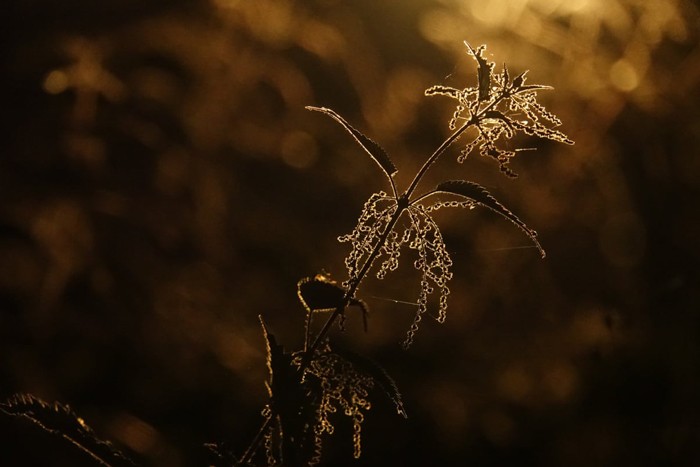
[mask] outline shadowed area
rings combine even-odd
[[[539,102],[559,117],[574,146],[518,135],[507,150],[524,149],[509,164],[518,179],[503,177],[498,162],[474,152],[459,165],[460,149],[478,134],[468,131],[431,170],[420,189],[428,190],[447,179],[476,181],[538,234],[546,260],[520,229],[486,208],[442,210],[434,214],[453,262],[445,324],[436,323],[440,309],[436,293],[409,350],[400,348],[418,307],[421,278],[408,251],[398,270],[364,280],[357,296],[369,309],[366,333],[361,310],[350,309],[343,332],[333,331],[332,340],[381,364],[397,383],[408,419],[397,416],[391,401],[376,393],[362,426],[362,457],[353,461],[353,422],[339,418],[325,446],[321,465],[623,466],[700,464],[700,321],[698,296],[700,148],[700,10],[691,0],[411,0],[399,2],[321,0],[101,1],[10,1],[4,9],[0,165],[0,401],[20,392],[70,406],[96,433],[141,465],[172,467],[210,464],[204,443],[221,442],[240,455],[255,435],[267,397],[266,345],[259,314],[278,343],[291,351],[304,347],[306,310],[296,294],[299,280],[321,274],[340,283],[347,278],[344,259],[352,247],[337,238],[352,232],[366,199],[380,190],[391,192],[386,174],[394,169],[397,188],[404,191],[423,162],[448,135],[456,100],[423,95],[434,84],[457,90],[478,85],[477,66],[464,46],[487,44],[485,55],[499,74],[505,61],[512,78],[527,70],[528,82],[555,87],[538,93]],[[94,465],[87,456],[25,420],[0,413],[1,465]],[[341,126],[307,107],[335,112],[389,153],[372,161]]]

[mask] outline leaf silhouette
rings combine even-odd
[[[323,274],[317,274],[317,275],[300,280],[297,285],[298,291],[298,297],[308,312],[333,310],[342,305],[346,290]]]
[[[314,276],[301,279],[297,284],[297,294],[307,313],[305,328],[306,326],[306,333],[305,342],[308,347],[310,337],[310,326],[312,317],[312,313],[333,311],[343,306],[343,302],[345,298],[346,289],[334,281],[324,274],[318,274]],[[363,326],[366,332],[368,329],[368,325],[367,316],[369,312],[368,308],[365,302],[356,298],[349,299],[348,305],[359,307],[363,315]],[[340,323],[341,329],[344,329],[344,320],[345,316],[343,312]]]
[[[550,90],[554,88],[550,87],[552,86],[535,84],[529,85],[524,85],[527,78],[528,69],[520,74],[514,79],[512,84],[511,91],[513,94],[517,94],[528,91],[545,90]]]
[[[491,91],[491,77],[495,64],[493,63],[489,63],[483,56],[483,52],[486,48],[484,44],[480,46],[475,50],[466,40],[464,43],[468,47],[471,54],[474,57],[478,64],[477,76],[478,80],[479,101],[487,101],[490,99]]]
[[[553,87],[546,85],[538,85],[534,84],[532,85],[525,85],[521,86],[517,89],[517,93],[526,92],[526,91],[543,90],[550,90],[554,89]]]
[[[513,85],[512,87],[516,90],[521,88],[526,80],[526,76],[529,70],[525,70],[516,77],[513,81]]]
[[[508,86],[510,82],[510,75],[506,64],[504,62],[503,67],[502,75],[503,87],[504,87]]]
[[[39,398],[29,394],[16,394],[0,404],[0,412],[10,415],[26,419],[37,425],[45,431],[59,436],[71,443],[101,465],[106,466],[120,465],[118,466],[134,465],[132,461],[119,451],[109,442],[98,439],[92,429],[66,405],[55,402],[51,404]]]
[[[274,336],[269,330],[260,315],[260,320],[266,342],[267,354],[267,364],[270,374],[270,380],[268,386],[271,402],[272,416],[277,416],[279,424],[278,429],[280,440],[280,453],[283,465],[315,465],[320,457],[320,439],[315,433],[317,405],[313,396],[315,392],[307,380],[302,380],[302,374],[293,363],[293,355],[284,351],[283,347],[278,344]],[[271,431],[268,436],[273,436]]]
[[[448,193],[464,197],[469,199],[476,203],[484,206],[507,218],[525,232],[535,245],[543,258],[547,255],[537,239],[537,233],[531,229],[514,214],[492,196],[487,190],[477,183],[461,180],[444,181],[436,186],[435,192],[441,192]]]
[[[371,377],[375,383],[385,394],[392,402],[398,414],[406,418],[408,417],[404,407],[400,393],[395,382],[381,366],[372,360],[359,355],[353,352],[333,346],[333,351],[338,355],[354,365],[355,368]]]
[[[336,112],[329,108],[321,107],[307,106],[306,109],[323,113],[331,117],[341,124],[354,138],[359,144],[373,159],[382,169],[391,181],[391,176],[397,172],[397,169],[384,150],[374,141],[352,126],[342,117]]]
[[[259,317],[265,339],[267,355],[266,360],[270,378],[269,383],[270,391],[272,392],[271,396],[274,397],[275,393],[275,389],[279,386],[278,379],[282,379],[291,363],[291,356],[286,355],[282,346],[278,345],[274,336],[268,329],[263,320],[262,316]]]

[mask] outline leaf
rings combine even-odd
[[[513,94],[517,94],[529,91],[544,90],[549,90],[553,89],[551,86],[534,84],[532,85],[525,85],[526,77],[528,70],[526,70],[516,77],[513,81],[511,89]]]
[[[448,193],[464,197],[484,206],[507,218],[525,232],[535,245],[543,258],[547,255],[537,239],[537,233],[531,229],[514,214],[499,202],[484,188],[480,185],[472,182],[461,180],[444,181],[437,185],[435,192],[441,192]]]
[[[491,91],[491,77],[495,64],[493,63],[489,63],[483,56],[483,52],[487,46],[483,45],[479,46],[476,50],[466,41],[464,41],[465,45],[469,48],[470,53],[474,57],[478,64],[477,76],[478,80],[479,101],[487,101],[490,99]]]
[[[517,76],[513,81],[513,89],[517,90],[521,88],[523,85],[526,79],[526,74],[527,74],[529,70],[526,70]]]
[[[484,118],[500,120],[503,122],[513,131],[512,122],[510,118],[501,112],[496,110],[490,110],[484,113]]]
[[[359,144],[373,159],[382,169],[389,179],[398,171],[386,153],[377,143],[349,124],[346,120],[333,110],[328,108],[322,107],[307,106],[306,109],[321,112],[331,117],[341,124],[354,138]]]
[[[71,443],[101,465],[105,466],[124,465],[134,465],[132,461],[119,451],[112,443],[98,439],[92,429],[66,405],[55,402],[51,404],[39,398],[29,394],[16,394],[0,404],[0,412],[10,415],[26,419],[37,425],[45,431],[59,436]]]
[[[346,290],[324,274],[318,274],[312,277],[307,277],[300,280],[297,285],[298,291],[298,296],[307,311],[326,311],[333,310],[341,306],[345,297]]]
[[[521,86],[517,91],[516,94],[519,93],[528,91],[539,90],[550,90],[555,89],[551,86],[545,85],[523,85],[525,86]]]
[[[276,340],[273,334],[269,332],[263,320],[262,316],[259,316],[266,344],[266,363],[269,371],[270,381],[269,385],[274,397],[274,389],[276,389],[278,384],[275,380],[276,377],[282,378],[291,364],[291,357],[285,354],[283,347],[277,344]]]
[[[346,289],[342,287],[332,280],[326,274],[318,274],[314,276],[301,279],[297,284],[298,289],[297,294],[301,302],[307,311],[306,324],[306,335],[305,339],[306,345],[310,344],[310,334],[311,314],[314,312],[324,312],[333,311],[343,306],[343,302],[346,294]],[[367,318],[369,311],[365,302],[356,298],[349,299],[348,305],[357,306],[361,311],[363,315],[363,325],[366,333],[368,329]],[[339,323],[343,330],[345,315],[343,314]]]
[[[503,81],[503,86],[506,87],[507,87],[510,81],[510,77],[509,72],[505,63],[503,63],[503,69],[502,73]]]
[[[407,414],[404,408],[400,393],[395,382],[381,366],[372,360],[347,350],[338,348],[334,346],[333,351],[339,356],[352,363],[355,368],[369,376],[373,379],[375,383],[385,394],[391,401],[396,409],[398,414],[407,419]]]
[[[279,421],[279,431],[281,439],[281,453],[283,465],[313,465],[315,460],[320,457],[320,440],[316,435],[314,429],[316,422],[317,404],[313,397],[314,391],[312,387],[306,380],[302,380],[302,375],[293,362],[293,355],[284,351],[284,347],[278,344],[273,334],[269,331],[260,315],[260,320],[266,342],[267,354],[267,364],[270,374],[268,389],[270,393],[272,416],[277,416]]]

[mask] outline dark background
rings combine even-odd
[[[486,45],[489,58],[517,73],[529,69],[530,81],[555,86],[539,99],[565,122],[561,129],[577,142],[574,147],[522,139],[517,144],[539,150],[520,153],[511,166],[521,176],[513,182],[498,174],[497,165],[474,154],[461,166],[455,162],[457,147],[430,173],[431,183],[452,177],[480,182],[536,230],[549,255],[543,261],[514,226],[486,210],[440,212],[438,218],[455,264],[446,324],[425,319],[410,351],[399,349],[416,307],[389,300],[416,301],[419,277],[406,266],[383,281],[367,281],[360,294],[371,306],[369,334],[352,315],[345,334],[334,337],[386,367],[401,389],[410,418],[402,420],[378,394],[363,426],[363,457],[354,462],[347,421],[341,420],[323,455],[325,465],[619,466],[624,465],[700,465],[700,323],[698,289],[700,94],[699,11],[689,0],[375,1],[79,1],[32,1],[4,3],[0,169],[0,399],[20,391],[68,404],[104,439],[110,439],[141,465],[170,466],[206,465],[205,442],[224,442],[240,454],[259,427],[267,374],[259,314],[287,349],[301,346],[304,313],[296,297],[296,281],[325,269],[342,281],[347,247],[335,239],[352,228],[366,197],[385,186],[385,179],[342,129],[322,115],[304,111],[304,105],[330,106],[383,145],[399,168],[397,183],[404,188],[424,159],[446,137],[454,103],[444,98],[424,98],[422,90],[434,84],[473,86],[476,70],[461,41]],[[2,465],[90,465],[81,452],[21,420],[0,415]]]

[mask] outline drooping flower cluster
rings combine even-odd
[[[408,230],[410,239],[409,247],[418,252],[418,259],[414,261],[414,267],[421,272],[420,291],[418,299],[418,309],[403,345],[407,348],[412,343],[415,332],[417,332],[419,323],[428,306],[428,297],[437,289],[439,293],[439,308],[437,320],[440,324],[446,320],[447,298],[450,292],[447,284],[452,277],[451,267],[452,261],[447,250],[438,226],[422,205],[418,205],[407,210],[412,223]]]
[[[445,181],[434,190],[416,198],[411,198],[417,182],[443,150],[469,127],[475,127],[479,134],[462,149],[457,161],[463,162],[474,149],[479,148],[480,154],[496,160],[502,173],[510,177],[517,177],[508,165],[518,151],[503,146],[518,133],[570,144],[574,144],[565,134],[553,128],[562,122],[537,102],[537,92],[551,87],[526,83],[527,70],[512,79],[505,64],[500,73],[494,74],[495,64],[484,57],[485,45],[475,49],[466,43],[469,52],[478,64],[476,86],[460,89],[439,85],[425,91],[426,95],[445,95],[458,101],[457,108],[448,124],[454,135],[424,165],[407,191],[399,197],[392,177],[397,170],[381,147],[353,127],[335,112],[324,108],[311,108],[324,112],[342,124],[382,169],[391,182],[393,196],[383,192],[374,193],[366,203],[355,227],[351,233],[339,237],[339,242],[348,242],[353,247],[344,261],[350,278],[343,283],[345,287],[357,286],[376,260],[380,262],[375,275],[380,279],[398,268],[402,248],[407,245],[418,254],[413,266],[421,273],[420,288],[415,316],[404,343],[405,348],[410,345],[427,308],[430,295],[439,291],[439,307],[436,319],[441,323],[445,321],[449,289],[447,283],[452,277],[450,270],[452,263],[437,225],[431,216],[432,212],[443,207],[473,207],[483,205],[512,221],[529,236],[544,258],[544,251],[537,240],[535,231],[529,228],[478,184],[461,180]],[[460,199],[439,200],[431,204],[421,204],[424,199],[440,192]],[[401,226],[401,220],[408,221],[406,226]]]
[[[269,377],[267,387],[270,397],[270,402],[261,413],[268,421],[261,431],[268,465],[316,465],[320,462],[323,434],[334,434],[335,428],[331,420],[338,411],[350,418],[353,425],[353,444],[355,459],[361,456],[361,430],[365,412],[372,408],[368,398],[371,390],[375,389],[385,394],[393,404],[398,414],[406,417],[401,396],[394,381],[383,368],[372,361],[354,353],[331,345],[326,338],[310,355],[310,350],[286,352],[260,318],[266,342]],[[305,304],[311,306],[321,297],[316,288],[304,289],[300,296],[302,302],[311,300]],[[325,286],[325,298],[331,297],[330,287],[342,288],[334,283],[322,282]]]
[[[353,427],[353,437],[354,457],[359,458],[361,454],[361,425],[364,419],[364,411],[371,410],[371,404],[368,399],[368,394],[376,382],[372,376],[357,369],[351,362],[336,353],[330,351],[328,347],[318,352],[305,371],[305,379],[312,377],[317,378],[320,388],[320,398],[318,402],[316,424],[314,430],[317,440],[325,433],[333,435],[334,427],[329,418],[340,409],[344,414],[352,419]],[[295,360],[295,364],[300,366],[304,356],[300,354]]]
[[[359,273],[379,241],[397,207],[395,200],[382,191],[371,195],[364,205],[362,212],[355,227],[351,233],[338,237],[339,242],[349,242],[352,246],[351,251],[345,259],[345,265],[347,269],[349,279],[342,284],[347,287],[351,281],[357,280]],[[398,251],[394,251],[392,242],[385,242],[383,250],[390,253],[390,258],[398,257]],[[396,233],[392,231],[388,235],[395,240]],[[385,267],[393,269],[397,268],[392,264]],[[380,276],[384,276],[387,271],[383,271]]]
[[[450,292],[448,283],[452,276],[451,268],[452,262],[438,226],[430,213],[443,207],[474,207],[473,201],[439,201],[426,206],[419,204],[411,205],[404,210],[402,216],[408,220],[408,225],[395,228],[388,232],[379,254],[373,259],[380,262],[375,276],[379,279],[384,279],[388,273],[397,269],[402,248],[406,246],[417,253],[413,266],[421,273],[420,290],[416,303],[417,307],[413,322],[403,343],[404,348],[410,346],[423,316],[428,309],[429,296],[438,291],[439,299],[439,306],[436,320],[441,323],[445,322],[447,309],[447,298]],[[398,206],[396,200],[389,198],[383,191],[372,195],[365,205],[355,228],[350,234],[339,237],[339,241],[351,243],[352,248],[345,260],[349,278],[346,284],[358,279],[357,275],[362,268],[387,227]]]

